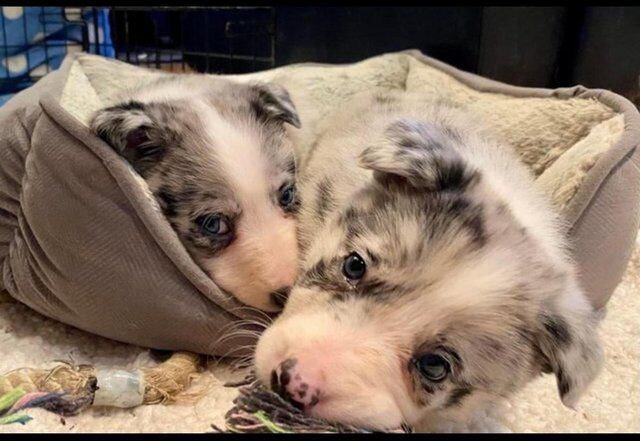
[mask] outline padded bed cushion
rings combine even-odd
[[[61,68],[11,99],[0,111],[0,289],[42,314],[93,333],[121,341],[154,348],[190,350],[215,355],[242,355],[243,338],[223,339],[223,335],[255,314],[224,294],[191,259],[150,196],[145,184],[109,146],[90,133],[86,125],[93,111],[114,102],[122,90],[162,73],[87,54],[69,55]],[[624,272],[638,227],[640,208],[640,179],[637,146],[640,141],[640,115],[629,101],[611,92],[579,86],[553,90],[515,87],[466,73],[424,55],[416,50],[387,54],[348,65],[297,64],[257,73],[230,77],[244,81],[250,79],[276,81],[289,88],[302,113],[303,131],[296,153],[301,159],[314,141],[314,130],[327,114],[357,92],[394,89],[466,106],[485,120],[492,133],[512,146],[536,176],[536,185],[550,196],[564,215],[583,286],[597,308],[603,308]]]

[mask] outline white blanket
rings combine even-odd
[[[508,402],[502,421],[493,416],[482,417],[468,428],[475,430],[496,430],[538,432],[639,432],[640,426],[640,241],[638,241],[623,281],[608,303],[608,313],[602,324],[602,333],[606,354],[605,368],[579,403],[575,412],[562,406],[558,397],[554,378],[550,374],[536,380]],[[211,422],[222,427],[225,413],[231,406],[231,401],[236,395],[235,389],[222,387],[226,381],[243,377],[243,372],[231,373],[228,366],[212,361],[201,378],[192,385],[192,391],[204,391],[202,398],[195,403],[179,405],[152,405],[127,410],[100,408],[91,408],[77,416],[64,418],[40,409],[29,410],[28,414],[34,418],[24,426],[17,424],[0,427],[0,432],[199,432],[211,430]],[[88,334],[45,318],[16,303],[0,303],[0,373],[22,366],[41,367],[53,366],[52,360],[61,359],[103,367],[123,367],[128,368],[153,364],[147,350],[115,342]]]

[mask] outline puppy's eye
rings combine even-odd
[[[230,230],[228,222],[225,217],[219,214],[211,214],[213,215],[202,216],[195,221],[200,225],[201,230],[203,234],[214,236],[221,236],[227,234]]]
[[[414,363],[421,375],[431,381],[438,382],[444,380],[450,371],[450,366],[447,360],[438,354],[428,353],[414,360]]]
[[[358,253],[354,252],[345,258],[343,264],[342,271],[345,276],[348,280],[353,281],[357,281],[361,279],[364,275],[366,271],[366,264],[363,258],[362,258]]]
[[[281,188],[279,198],[279,203],[283,208],[287,208],[291,206],[295,201],[296,194],[295,187],[291,185]]]

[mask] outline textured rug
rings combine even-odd
[[[526,432],[640,432],[640,240],[636,240],[636,247],[623,280],[609,303],[607,315],[602,323],[601,332],[605,344],[606,362],[603,370],[574,411],[563,407],[558,397],[554,378],[548,375],[537,379],[507,403],[500,422],[492,416],[481,418],[469,428],[474,431],[496,430]],[[77,416],[63,418],[40,409],[32,409],[27,413],[34,418],[25,425],[16,424],[0,426],[0,433],[7,432],[199,432],[210,431],[212,423],[222,427],[224,423],[224,414],[231,406],[237,390],[223,387],[224,382],[244,377],[244,372],[231,372],[229,366],[211,362],[201,377],[193,383],[192,389],[203,391],[202,398],[191,404],[145,406],[128,410],[92,408]],[[88,363],[100,367],[113,366],[130,368],[155,364],[147,350],[93,336],[42,317],[23,306],[6,300],[0,294],[0,373],[20,367],[52,367],[52,361],[62,359],[80,363]]]

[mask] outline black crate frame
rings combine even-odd
[[[82,8],[70,8],[61,7],[62,17],[62,21],[57,21],[59,14],[48,12],[45,6],[39,6],[40,11],[39,15],[39,19],[46,35],[47,25],[54,25],[63,22],[68,25],[79,26],[81,33],[81,41],[77,44],[85,51],[89,51],[90,46],[90,42],[87,23],[82,18]],[[45,38],[40,42],[32,44],[33,47],[40,47],[44,49],[46,62],[44,63],[45,71],[42,75],[32,75],[31,78],[35,81],[51,71],[48,61],[50,59],[49,50],[61,47],[69,48],[68,42],[53,42],[49,41]],[[12,45],[7,43],[6,19],[4,14],[0,14],[0,23],[5,43],[4,45],[0,45],[0,53],[6,55],[12,53],[12,49],[19,49],[25,47],[22,45]],[[11,75],[8,68],[6,74],[0,77],[0,81],[4,81],[21,78],[25,74],[15,75]],[[23,33],[27,41],[27,15],[23,14],[21,18]],[[27,62],[27,75],[32,69],[31,57],[28,52],[25,57]],[[64,26],[64,40],[69,42],[69,28]],[[73,14],[78,14],[79,19],[75,19],[67,18]],[[95,26],[97,26],[97,17],[95,17]],[[96,38],[98,33],[96,29]]]
[[[27,51],[27,74],[13,75],[8,70],[0,79],[0,89],[3,93],[16,92],[30,79],[33,83],[51,71],[49,51],[53,48],[69,47],[69,29],[66,25],[79,26],[81,39],[78,45],[82,51],[104,56],[111,48],[115,53],[115,58],[131,64],[174,72],[241,73],[274,68],[276,60],[276,24],[275,7],[267,6],[164,7],[135,7],[121,6],[108,8],[111,33],[111,44],[99,39],[98,10],[105,8],[89,7],[60,7],[60,11],[51,14],[45,6],[39,6],[41,24],[46,35],[47,25],[59,24],[60,16],[65,25],[62,41],[53,42],[46,38],[29,46],[43,48],[45,56],[44,68],[41,74],[32,74],[34,66]],[[224,36],[228,44],[226,51],[211,51],[209,29],[207,24],[204,50],[196,50],[185,45],[185,16],[202,13],[208,21],[212,13],[226,13],[249,16],[260,14],[268,19],[259,21],[243,20],[230,20],[225,23]],[[170,13],[178,16],[179,27],[176,31],[180,35],[178,47],[163,47],[160,42],[156,23],[152,20],[153,45],[141,46],[131,39],[130,27],[136,24],[129,21],[130,17],[136,13],[147,13],[150,17],[155,12]],[[0,23],[6,44],[0,47],[0,52],[6,56],[22,45],[8,45],[4,14],[0,14]],[[235,42],[253,37],[255,51],[237,50]],[[255,48],[259,41],[262,46],[268,45],[268,54],[256,54]],[[89,20],[82,19],[88,10],[92,10],[93,34],[90,29]],[[22,14],[22,24],[26,41],[27,29],[27,14]],[[124,20],[125,35],[118,35],[119,20]]]
[[[276,58],[276,23],[275,8],[270,6],[210,7],[171,7],[112,7],[110,15],[113,45],[116,51],[116,58],[129,63],[154,68],[161,69],[166,65],[174,65],[170,70],[186,71],[191,70],[210,73],[238,73],[233,66],[233,61],[244,61],[251,65],[249,71],[263,70],[274,67]],[[233,21],[228,21],[225,26],[225,34],[228,44],[228,50],[224,52],[213,52],[209,49],[210,37],[207,29],[206,46],[205,50],[191,50],[185,46],[185,19],[187,14],[197,12],[217,12],[221,13],[227,11],[243,11],[250,14],[260,11],[269,12],[269,22],[266,29],[258,27],[256,32],[250,33],[242,33],[234,32],[234,26],[240,23]],[[170,12],[179,14],[179,23],[180,45],[176,48],[169,49],[160,47],[157,29],[154,29],[154,46],[140,47],[130,41],[129,20],[129,14],[136,12],[146,12],[151,14],[155,12]],[[260,56],[253,53],[240,53],[234,50],[234,41],[239,38],[252,36],[256,44],[259,38],[268,39],[270,50],[269,56]],[[197,68],[189,64],[189,56],[204,59],[205,63],[204,67]],[[118,31],[117,14],[123,14],[125,29],[125,36],[119,35]],[[141,59],[140,52],[155,55],[152,57],[147,56]],[[211,15],[206,14],[207,21]],[[169,56],[163,59],[163,55]],[[180,65],[175,66],[176,62]]]

